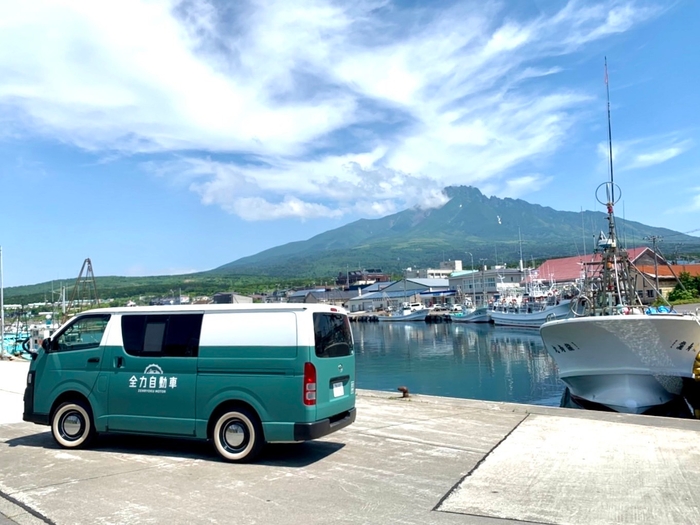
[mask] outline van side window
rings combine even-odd
[[[96,315],[79,317],[56,337],[52,339],[52,350],[57,351],[62,351],[81,350],[95,348],[99,347],[108,322],[111,316],[107,314],[105,315]]]
[[[315,336],[315,347],[316,355],[321,358],[332,357],[340,357],[352,355],[353,351],[352,336],[348,318],[344,315],[340,314],[326,313],[313,313]]]
[[[136,356],[171,357],[197,357],[198,353],[201,327],[203,314],[160,314],[156,315],[123,315],[121,324],[124,349],[128,354]]]

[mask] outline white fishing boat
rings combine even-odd
[[[381,322],[395,322],[418,321],[425,321],[426,318],[430,311],[425,306],[420,303],[412,303],[404,302],[399,309],[386,315],[378,315],[377,320]]]
[[[548,295],[541,297],[525,294],[520,300],[492,307],[489,313],[491,320],[495,325],[528,328],[538,328],[548,321],[568,318],[573,315],[570,295],[563,296],[559,291],[553,291]]]
[[[487,323],[491,322],[488,307],[471,308],[463,307],[461,312],[451,312],[449,316],[452,322],[463,323]]]
[[[600,233],[597,247],[600,257],[587,265],[583,289],[572,305],[572,318],[547,322],[539,328],[545,347],[558,366],[561,379],[567,386],[573,400],[597,404],[619,412],[642,413],[669,402],[682,394],[698,400],[698,385],[693,379],[700,374],[700,318],[693,314],[677,314],[670,308],[647,308],[637,294],[637,281],[646,278],[632,263],[626,250],[618,246],[613,209],[621,195],[619,187],[613,183],[611,135],[609,131],[610,153],[610,181],[599,186],[596,197],[607,208],[608,234]],[[604,186],[606,191],[604,200],[597,195]]]
[[[666,404],[682,394],[684,378],[694,378],[694,366],[700,350],[700,322],[696,316],[671,313],[654,314],[632,313],[625,315],[593,315],[546,323],[540,330],[546,348],[557,364],[562,381],[567,385],[573,398],[599,404],[619,412],[644,413],[656,406]]]

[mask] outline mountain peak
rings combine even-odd
[[[357,269],[358,262],[366,268],[380,268],[398,273],[407,266],[422,267],[438,266],[441,261],[466,259],[467,253],[486,264],[491,265],[517,261],[520,257],[521,241],[524,260],[582,255],[593,250],[593,236],[607,228],[607,215],[601,212],[573,212],[559,211],[517,199],[484,196],[479,189],[472,186],[450,186],[444,190],[450,200],[441,207],[430,209],[411,208],[379,219],[363,219],[323,233],[307,240],[285,244],[227,264],[211,271],[215,273],[236,273],[323,278],[337,274],[339,268]],[[674,235],[674,241],[697,247],[699,239],[668,230],[617,219],[617,223],[631,246],[643,244],[643,238],[652,235]]]

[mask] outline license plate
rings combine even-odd
[[[339,397],[344,395],[344,390],[343,383],[341,382],[335,382],[337,383],[333,383],[333,396],[335,397]]]

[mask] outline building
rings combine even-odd
[[[391,281],[391,276],[380,269],[365,269],[363,270],[356,270],[343,272],[339,272],[335,285],[347,288],[360,287],[372,284],[376,282],[387,282]]]
[[[449,278],[449,288],[456,291],[456,302],[464,303],[468,298],[477,306],[484,306],[493,301],[509,290],[521,287],[524,279],[524,272],[516,268],[508,268],[500,264],[491,268],[485,266],[478,270],[454,271]]]
[[[637,290],[643,292],[644,296],[651,299],[655,298],[654,291],[656,287],[656,280],[658,275],[658,288],[665,298],[669,296],[668,295],[675,287],[679,281],[679,276],[683,273],[687,273],[693,277],[700,277],[700,264],[689,264],[669,265],[665,264],[661,265],[657,264],[656,267],[653,265],[641,265],[637,266],[638,270],[643,274],[645,278],[643,284],[638,283]]]
[[[347,302],[359,293],[355,290],[350,291],[335,289],[330,289],[320,288],[322,289],[301,290],[293,292],[288,295],[288,302],[293,303],[318,304],[330,304],[345,307]]]
[[[648,304],[655,302],[657,298],[656,283],[658,278],[659,290],[664,297],[679,283],[677,277],[683,270],[693,275],[700,275],[700,265],[676,265],[670,266],[664,258],[648,247],[638,247],[626,250],[630,260],[638,272],[635,279],[635,287],[639,296],[643,303]],[[587,254],[589,255],[546,260],[536,271],[540,278],[551,283],[564,284],[582,280],[586,274],[590,276],[600,272],[601,260],[600,254]]]
[[[213,295],[212,302],[215,304],[242,304],[253,303],[253,298],[248,296],[239,295],[234,292],[220,292]]]
[[[454,272],[462,271],[462,260],[456,260],[452,261],[441,262],[439,268],[416,269],[408,268],[405,270],[404,275],[407,278],[438,279],[446,279]]]
[[[269,303],[282,303],[287,302],[287,298],[289,293],[287,290],[277,290],[277,289],[272,292],[268,294],[266,294],[264,298],[264,302]]]
[[[446,297],[451,297],[455,295],[454,290],[450,290],[448,279],[434,279],[410,278],[399,281],[395,281],[380,289],[370,287],[361,289],[356,297],[348,300],[346,308],[351,312],[386,310],[389,306],[396,309],[404,302],[420,302],[427,306],[436,302],[441,302]]]

